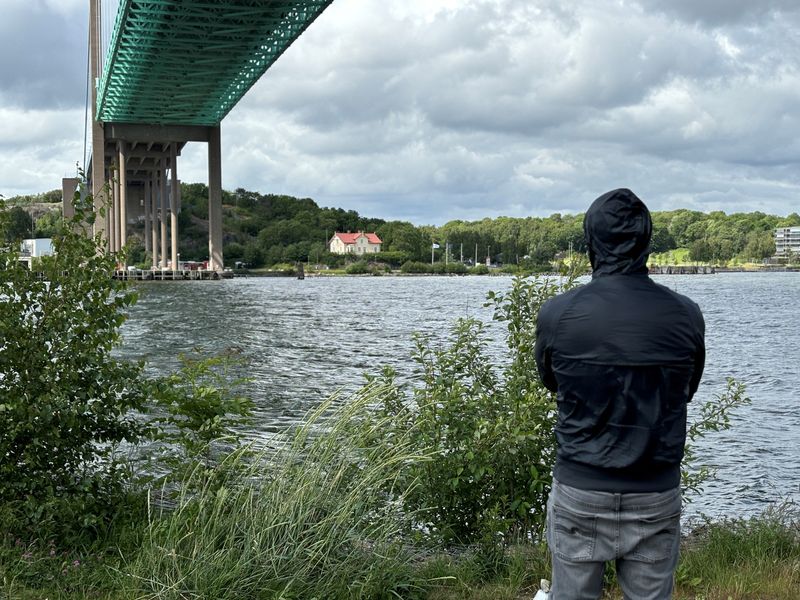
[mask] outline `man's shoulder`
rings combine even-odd
[[[586,285],[581,285],[570,290],[560,293],[544,302],[539,311],[539,322],[542,323],[546,322],[557,321],[566,308],[572,303],[575,298],[585,290]]]
[[[682,305],[694,316],[702,318],[702,312],[698,304],[689,297],[671,289],[664,285],[654,282],[653,285],[663,294],[669,297],[674,301]]]

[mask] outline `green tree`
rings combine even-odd
[[[703,239],[699,239],[691,243],[689,250],[689,256],[692,261],[711,263],[714,259],[714,253],[713,248],[707,240]]]
[[[33,222],[29,213],[21,207],[17,206],[6,210],[6,214],[4,218],[3,232],[2,239],[6,242],[19,241],[23,239],[31,237],[33,233]]]
[[[36,220],[35,225],[34,237],[39,238],[52,238],[58,231],[62,220],[61,211],[51,211],[45,213]]]
[[[743,253],[745,258],[755,260],[761,260],[774,256],[776,249],[773,233],[769,232],[752,232],[747,235],[747,241]]]
[[[35,273],[20,266],[14,245],[0,248],[0,286],[6,292],[0,306],[0,492],[0,505],[6,519],[19,527],[66,535],[81,529],[96,527],[112,517],[125,480],[124,466],[114,452],[121,442],[136,442],[144,432],[144,425],[133,413],[144,408],[145,399],[137,382],[142,367],[115,359],[112,352],[117,343],[124,310],[134,301],[135,295],[112,277],[116,258],[98,251],[98,240],[77,233],[77,227],[63,227],[54,238],[55,255],[42,258]],[[0,232],[8,237],[12,211],[0,210]],[[76,196],[78,216],[69,224],[79,226],[85,207]]]

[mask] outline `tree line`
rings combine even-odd
[[[241,261],[256,266],[301,261],[339,266],[353,258],[329,254],[327,244],[334,232],[374,231],[383,240],[382,251],[375,260],[398,266],[406,262],[450,262],[506,264],[547,265],[570,252],[586,252],[583,230],[583,214],[555,214],[545,217],[514,218],[510,217],[487,218],[477,221],[452,220],[441,226],[417,225],[407,221],[378,219],[361,216],[356,211],[319,206],[313,199],[261,193],[240,189],[224,193],[224,254],[227,262]],[[686,247],[692,261],[718,263],[737,258],[744,260],[761,260],[775,255],[774,228],[800,225],[800,215],[793,213],[785,217],[756,212],[727,214],[722,211],[706,212],[684,209],[654,212],[652,251],[657,254]],[[183,206],[194,218],[202,245],[206,245],[206,234],[200,225],[207,214],[207,188],[201,184],[183,184]]]
[[[407,262],[432,262],[514,264],[530,267],[547,266],[570,252],[585,252],[582,213],[519,218],[505,217],[487,218],[477,221],[452,220],[441,226],[416,225],[407,221],[371,218],[360,215],[354,210],[319,206],[313,199],[255,192],[239,188],[233,191],[223,191],[223,250],[226,264],[244,263],[253,268],[284,263],[307,262],[337,267],[355,259],[328,252],[328,242],[335,232],[376,232],[383,242],[382,252],[370,259],[397,267]],[[663,253],[681,248],[688,249],[690,260],[706,263],[724,263],[736,258],[747,261],[758,261],[775,255],[773,234],[775,227],[800,226],[800,216],[795,212],[785,217],[756,212],[727,214],[721,210],[708,213],[685,209],[653,212],[652,252]],[[208,190],[205,184],[183,182],[179,223],[181,257],[187,260],[207,259],[208,213]],[[56,225],[53,217],[46,214],[33,221],[24,209],[26,203],[51,201],[61,193],[54,191],[43,194],[9,199],[16,225],[8,231],[19,237],[28,237],[29,232],[43,238]],[[131,259],[144,261],[143,228],[142,223],[132,233]]]

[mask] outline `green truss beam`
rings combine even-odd
[[[280,56],[334,0],[121,0],[104,70],[98,86],[97,119],[103,122],[116,122],[216,126],[242,97]]]

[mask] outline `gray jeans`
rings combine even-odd
[[[601,597],[605,561],[616,561],[617,578],[626,600],[664,600],[671,597],[679,550],[681,498],[679,489],[653,493],[614,493],[584,490],[561,484],[554,480],[547,508],[547,539],[551,552],[553,573],[550,600],[595,600]]]

